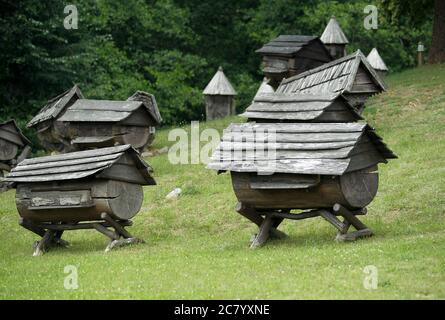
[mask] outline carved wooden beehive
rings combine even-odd
[[[125,230],[119,229],[129,224],[129,220],[139,212],[143,199],[142,185],[155,185],[150,166],[143,161],[138,152],[128,145],[114,147],[69,153],[25,160],[12,170],[6,178],[16,189],[16,205],[21,218],[21,225],[43,237],[43,246],[48,246],[55,241],[59,241],[61,234],[56,233],[66,230],[86,229],[93,228],[118,241],[121,235],[128,239],[132,239]],[[104,229],[111,226],[117,228],[115,233]]]
[[[385,85],[383,81],[369,64],[362,52],[360,50],[343,58],[338,59],[285,80],[281,83],[276,92],[281,93],[314,94],[314,95],[334,93],[335,94],[341,94],[356,108],[359,113],[363,111],[366,100],[371,96],[385,90]]]
[[[28,124],[28,127],[34,128],[42,146],[48,151],[67,152],[118,145],[131,144],[134,148],[142,150],[152,144],[155,136],[155,128],[161,124],[162,120],[154,95],[139,90],[125,101],[93,100],[84,98],[79,88],[75,85],[73,88],[50,100]]]
[[[352,210],[366,207],[376,195],[378,184],[377,165],[395,157],[372,128],[363,123],[248,123],[246,124],[233,124],[226,129],[221,142],[213,156],[213,160],[207,167],[219,171],[230,171],[234,190],[238,201],[250,207],[261,210],[330,208],[338,203]]]
[[[397,157],[369,125],[358,121],[363,119],[360,113],[368,97],[385,89],[384,85],[359,51],[352,55],[336,60],[283,81],[275,93],[258,94],[242,116],[248,118],[249,122],[245,124],[231,124],[225,131],[221,142],[207,167],[220,172],[230,171],[233,188],[238,201],[236,211],[260,227],[259,233],[254,237],[251,247],[255,248],[265,243],[269,237],[284,237],[284,233],[277,229],[283,219],[297,220],[322,216],[338,230],[338,240],[353,240],[373,234],[371,230],[356,217],[367,213],[366,206],[376,197],[378,186],[378,164]],[[351,225],[358,231],[348,232]],[[292,212],[295,210],[311,210],[306,212]],[[342,222],[337,216],[344,217]]]
[[[67,109],[64,115],[58,119],[58,122],[64,123],[67,128],[66,138],[75,150],[129,144],[137,149],[142,150],[148,146],[153,142],[156,128],[162,120],[159,113],[154,96],[140,92],[125,101],[94,100],[86,99],[80,99]]]
[[[282,79],[290,77],[319,66],[332,60],[333,58],[318,37],[313,36],[291,35],[280,35],[280,36],[266,44],[255,52],[261,53],[263,61],[262,66],[264,75],[270,79],[270,84],[275,88],[278,86]]]

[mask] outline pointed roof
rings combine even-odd
[[[243,124],[231,124],[224,132],[222,141],[215,151],[207,168],[222,171],[249,172],[261,172],[331,175],[341,175],[345,173],[369,167],[378,163],[386,163],[388,159],[397,158],[370,126],[364,123],[302,123],[298,124],[278,123],[267,124],[245,123]],[[365,151],[372,155],[364,160],[360,153]],[[265,152],[255,152],[255,150],[262,150]]]
[[[316,68],[307,71],[282,81],[276,92],[285,93],[291,93],[293,92],[318,94],[323,93],[344,93],[351,92],[354,85],[359,67],[363,67],[368,73],[372,81],[376,86],[379,92],[385,90],[385,84],[370,65],[361,51],[359,50],[352,54],[333,61]]]
[[[271,94],[275,92],[275,91],[272,86],[271,87],[268,83],[269,81],[270,80],[265,77],[258,90],[255,95],[254,99],[255,99],[260,96],[267,94]]]
[[[222,68],[221,65],[218,69],[218,70],[214,76],[206,87],[203,92],[204,95],[228,95],[232,96],[237,94],[233,87],[225,75]]]
[[[335,16],[332,16],[321,37],[320,36],[321,41],[325,44],[347,44],[349,43],[338,22]]]
[[[67,106],[75,100],[83,98],[82,93],[77,85],[69,90],[49,100],[47,103],[31,121],[27,125],[27,127],[32,127],[44,121],[57,118],[59,114],[63,112]]]
[[[372,67],[376,70],[383,71],[388,71],[388,69],[385,63],[379,54],[377,49],[375,48],[373,48],[367,57],[367,60]]]
[[[23,182],[27,183],[83,179],[98,175],[118,162],[124,155],[128,154],[134,162],[134,165],[143,179],[145,185],[152,185],[156,184],[151,174],[152,169],[140,156],[138,152],[129,145],[121,146],[69,153],[52,156],[48,156],[24,160],[8,174],[4,181],[16,183]]]

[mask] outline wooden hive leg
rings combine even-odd
[[[251,244],[250,248],[254,249],[262,246],[268,239],[270,235],[270,229],[272,228],[274,221],[273,222],[273,217],[270,215],[266,215],[262,224],[261,225],[258,235],[254,238]]]
[[[352,225],[357,231],[347,233],[347,228],[345,232],[341,232],[337,235],[336,240],[339,241],[354,241],[360,238],[369,237],[373,235],[373,232],[350,211],[344,207],[339,204],[334,204],[333,209],[334,213],[338,214],[344,217],[345,224]]]
[[[64,232],[64,230],[59,230],[57,231],[56,231],[52,240],[52,241],[51,245],[53,246],[66,247],[64,248],[70,247],[70,243],[69,242],[62,239],[61,238]]]
[[[50,247],[55,233],[53,230],[46,230],[45,234],[44,235],[41,240],[36,242],[35,245],[34,249],[33,256],[40,256],[44,254]]]
[[[144,243],[143,240],[132,236],[120,223],[112,218],[106,213],[102,213],[101,218],[105,220],[109,225],[115,229],[114,232],[101,225],[101,227],[95,226],[95,229],[101,232],[106,235],[112,239],[104,251],[107,252],[114,248],[130,244]]]
[[[264,218],[253,208],[244,204],[245,203],[238,202],[235,208],[236,211],[243,216],[249,220],[254,223],[259,227],[261,227],[262,223],[264,222]],[[273,238],[282,239],[288,236],[283,232],[277,229],[279,225],[282,221],[284,219],[278,218],[274,218],[274,222],[272,227],[270,229],[270,237]]]

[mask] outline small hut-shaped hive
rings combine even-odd
[[[290,123],[301,122],[351,122],[363,119],[345,97],[340,94],[321,94],[317,95],[309,94],[296,94],[276,93],[274,94],[266,94],[255,97],[252,103],[241,116],[246,118],[250,121],[263,122],[286,122]]]
[[[340,93],[356,108],[359,113],[363,111],[365,101],[371,96],[385,90],[385,84],[370,65],[360,50],[355,53],[295,76],[285,80],[281,83],[276,92],[281,93],[313,94],[315,95],[332,93],[336,94]]]
[[[206,119],[209,120],[215,119],[222,118],[235,114],[235,100],[236,92],[224,73],[222,67],[220,67],[216,73],[204,90],[203,93],[205,97],[206,113]]]
[[[318,37],[312,36],[290,35],[280,35],[279,37],[266,44],[255,52],[262,54],[262,66],[265,76],[271,80],[270,84],[275,88],[277,87],[283,78],[287,78],[319,66],[332,60],[333,59]]]
[[[385,63],[381,57],[377,49],[373,48],[367,57],[367,61],[368,61],[370,65],[382,79],[387,75],[388,69]]]
[[[54,244],[60,244],[62,233],[66,230],[89,229],[95,229],[112,239],[108,249],[118,244],[124,244],[140,241],[132,236],[122,227],[132,225],[129,220],[139,212],[143,201],[143,192],[142,185],[154,185],[155,182],[151,175],[151,168],[140,158],[139,153],[129,145],[70,153],[24,160],[6,177],[6,181],[12,183],[16,189],[16,205],[21,218],[20,225],[43,237],[36,247],[35,255],[40,255],[48,247]],[[108,227],[113,227],[116,231],[110,231]],[[121,236],[126,239],[119,240]]]
[[[49,151],[63,151],[70,146],[68,141],[65,139],[67,130],[66,123],[58,122],[56,120],[63,115],[67,108],[71,106],[76,100],[83,98],[83,96],[80,90],[76,85],[73,88],[50,100],[48,102],[39,112],[27,125],[29,128],[33,128],[37,131],[37,135],[42,146]]]
[[[338,59],[346,55],[346,45],[349,43],[338,22],[334,16],[332,16],[322,35],[320,39],[324,44],[334,59]]]
[[[154,96],[145,93],[139,92],[125,101],[94,100],[86,99],[79,99],[72,105],[58,121],[66,124],[67,128],[67,139],[75,150],[129,144],[135,148],[141,150],[153,142],[155,131],[155,127],[159,125],[162,120],[159,113]]]
[[[255,123],[232,124],[225,131],[222,141],[213,156],[213,161],[207,166],[211,169],[231,172],[233,187],[238,201],[256,210],[269,210],[331,208],[337,203],[352,210],[366,207],[376,195],[378,184],[377,163],[384,163],[395,156],[386,146],[372,128],[363,123],[300,123],[296,124],[286,123],[277,124]]]

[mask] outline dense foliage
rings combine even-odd
[[[136,90],[144,90],[155,94],[166,124],[179,123],[203,118],[204,105],[201,91],[221,64],[238,92],[238,107],[240,111],[249,103],[261,80],[260,57],[253,51],[278,34],[321,34],[331,15],[335,14],[350,42],[349,52],[359,48],[366,54],[376,45],[392,72],[415,65],[416,44],[422,40],[428,49],[432,27],[432,10],[428,9],[432,1],[425,0],[426,18],[417,19],[415,24],[399,15],[396,25],[392,13],[394,5],[379,2],[379,24],[377,30],[366,30],[363,25],[364,14],[363,9],[370,1],[243,0],[207,1],[199,0],[129,0],[125,1],[107,0],[72,0],[78,11],[78,29],[65,29],[63,23],[66,16],[63,9],[67,3],[56,0],[0,0],[1,7],[0,14],[0,120],[12,117],[19,119],[21,126],[35,114],[48,99],[71,87],[73,83],[78,84],[87,98],[125,99]]]

